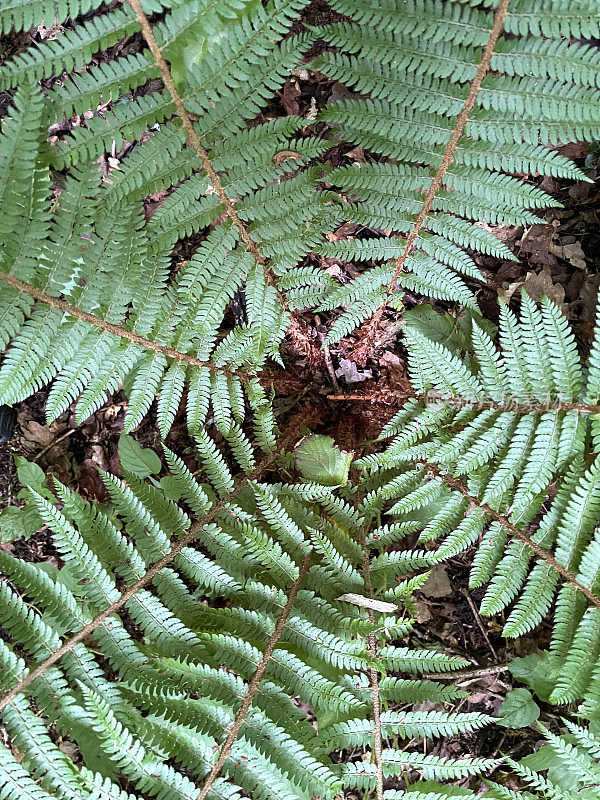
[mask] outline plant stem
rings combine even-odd
[[[407,238],[404,249],[396,260],[394,274],[387,287],[384,301],[375,312],[369,324],[364,328],[366,337],[373,336],[373,331],[377,326],[387,302],[395,289],[398,278],[405,266],[407,258],[412,254],[419,236],[432,209],[436,195],[442,187],[444,178],[453,161],[459,141],[464,133],[470,114],[474,106],[484,78],[489,71],[491,59],[499,37],[502,31],[510,0],[501,0],[495,14],[489,38],[483,50],[482,55],[463,107],[460,112],[444,153],[441,163],[425,195],[421,209]]]
[[[140,0],[129,0],[139,22],[143,36],[161,73],[161,77],[175,105],[177,113],[182,123],[190,145],[198,156],[227,215],[237,229],[240,239],[258,264],[262,266],[270,283],[274,286],[274,277],[268,267],[268,260],[262,255],[236,210],[234,204],[227,194],[223,186],[219,175],[214,168],[207,151],[203,145],[195,129],[181,97],[176,87],[168,64],[157,42],[148,19],[142,7]],[[279,299],[283,307],[287,311],[287,302],[278,289]]]
[[[160,353],[176,361],[197,367],[206,367],[213,371],[242,378],[250,376],[242,371],[233,371],[218,367],[210,361],[203,360],[148,339],[121,326],[112,323],[78,308],[61,299],[51,296],[46,292],[19,279],[11,274],[0,271],[0,281],[16,289],[20,292],[29,295],[35,300],[62,311],[71,316],[114,335],[132,342],[145,349]]]
[[[535,557],[549,565],[566,581],[571,584],[586,597],[591,604],[600,609],[600,599],[590,589],[579,582],[575,574],[558,562],[551,552],[542,547],[536,542],[523,530],[510,521],[509,516],[492,509],[488,504],[481,502],[479,498],[469,493],[468,489],[462,481],[443,472],[438,466],[424,459],[416,460],[423,465],[453,490],[460,493],[487,516],[500,524],[505,531],[510,535],[526,544],[532,551]]]
[[[215,781],[219,776],[234,744],[240,733],[243,724],[265,671],[283,631],[286,622],[292,609],[302,582],[309,568],[313,553],[311,549],[300,566],[298,576],[289,592],[286,603],[278,619],[265,649],[261,660],[249,684],[246,692],[229,733],[219,752],[218,758],[206,779],[196,800],[205,800]]]
[[[373,736],[373,753],[376,772],[376,787],[375,792],[376,800],[383,800],[384,796],[383,773],[383,742],[380,711],[381,707],[378,670],[374,667],[368,667],[368,676],[371,688],[372,711],[374,727]],[[370,556],[365,534],[363,530],[363,567],[362,571],[366,596],[370,599],[375,599],[370,570]],[[369,633],[367,637],[367,649],[370,657],[375,660],[380,646],[374,633]],[[375,619],[373,609],[367,609],[367,614],[370,622],[374,625]]]

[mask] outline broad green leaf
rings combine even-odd
[[[337,447],[331,437],[320,435],[314,435],[304,439],[296,449],[296,466],[306,480],[325,486],[342,486],[347,483],[350,466],[354,454],[342,451]]]
[[[527,726],[539,718],[540,712],[540,708],[535,702],[531,693],[526,689],[515,689],[508,693],[501,706],[499,711],[500,717],[498,724],[508,728],[522,728]]]
[[[119,441],[118,452],[121,465],[123,471],[128,472],[141,478],[145,478],[160,471],[161,467],[161,463],[160,459],[156,453],[150,449],[144,448],[134,439],[128,435],[122,435]]]
[[[15,455],[15,463],[17,467],[17,473],[19,480],[23,486],[29,487],[38,490],[46,487],[46,475],[42,469],[36,464],[28,461],[25,457],[21,456]]]
[[[32,505],[28,505],[24,510],[15,506],[8,506],[0,512],[0,543],[6,543],[21,538],[26,539],[39,530],[43,524],[43,520]]]
[[[554,682],[550,673],[552,654],[548,651],[542,654],[533,653],[527,656],[514,659],[509,665],[509,669],[512,675],[519,681],[527,685],[542,701],[547,702],[555,686]]]

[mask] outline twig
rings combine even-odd
[[[0,271],[0,280],[22,293],[30,295],[34,300],[41,302],[89,324],[134,343],[145,349],[160,353],[176,361],[183,362],[191,366],[204,367],[219,373],[241,377],[248,377],[248,373],[241,371],[233,371],[217,366],[211,362],[203,360],[148,339],[119,325],[110,323],[103,319],[80,309],[33,286],[17,278],[11,274]]]
[[[327,395],[327,400],[340,401],[348,401],[355,400],[375,402],[386,402],[381,398],[377,397],[376,395],[370,394],[339,394],[335,395]]]
[[[421,678],[429,680],[451,680],[457,684],[475,680],[490,675],[495,675],[509,671],[509,666],[506,664],[502,665],[495,665],[474,670],[470,670],[465,672],[454,671],[446,673],[437,673],[423,674]]]
[[[264,651],[262,658],[250,683],[226,740],[221,747],[218,758],[195,800],[205,800],[214,782],[220,774],[233,745],[239,736],[241,728],[249,710],[264,673],[283,631],[284,627],[295,601],[302,582],[309,568],[313,553],[311,549],[300,566],[298,576],[290,590],[286,603],[278,619]]]
[[[80,429],[77,428],[71,428],[65,433],[58,437],[54,439],[36,455],[33,459],[33,463],[35,463],[47,452],[55,447],[59,443],[70,436],[74,433]]]
[[[487,645],[495,660],[498,661],[498,655],[492,644],[487,631],[481,619],[479,612],[470,595],[467,589],[463,588],[461,592],[466,599],[468,603],[476,623],[485,640]]]

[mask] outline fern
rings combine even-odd
[[[285,181],[287,175],[323,150],[316,141],[291,139],[303,121],[292,119],[245,129],[246,120],[256,114],[312,40],[307,36],[283,39],[304,3],[276,4],[225,24],[228,45],[186,67],[184,99],[189,109],[201,114],[206,130],[196,132],[210,149],[187,147],[178,122],[169,122],[134,148],[131,161],[103,181],[92,162],[106,149],[175,115],[174,94],[150,93],[124,104],[119,100],[161,73],[150,52],[118,58],[80,72],[92,57],[135,29],[138,23],[131,8],[97,15],[60,38],[17,57],[3,67],[5,86],[20,84],[15,110],[2,131],[3,185],[3,344],[8,346],[0,378],[0,393],[11,405],[53,380],[47,411],[51,421],[77,398],[79,420],[96,411],[109,392],[124,384],[129,395],[127,431],[139,424],[157,394],[159,426],[165,436],[178,411],[187,384],[190,432],[202,435],[211,404],[219,418],[218,428],[246,469],[254,463],[253,448],[244,429],[244,392],[255,416],[257,442],[268,450],[274,442],[274,426],[267,393],[255,377],[269,357],[279,359],[278,348],[288,324],[285,302],[273,281],[273,269],[282,274],[298,264],[315,239],[309,214],[325,212],[326,202],[312,185],[312,173]],[[175,4],[155,30],[159,43],[173,58],[185,48],[189,30],[198,25],[200,6],[194,3]],[[99,101],[111,102],[106,119],[96,118],[53,147],[42,145],[48,125],[73,113],[82,114]],[[195,257],[174,277],[170,275],[170,255],[179,238],[212,228]],[[247,292],[247,321],[233,330],[223,329],[223,319],[232,296],[244,284]],[[144,197],[180,182],[158,214],[148,221],[141,215]],[[50,167],[71,167],[57,202],[49,210]],[[42,95],[33,80],[52,76],[57,69],[75,73]],[[286,195],[300,192],[310,213],[289,203],[285,220],[277,212]],[[257,238],[271,257],[272,267],[260,256],[241,219],[255,226]],[[310,272],[294,277],[296,294],[316,280]],[[299,161],[278,163],[276,153],[291,146]],[[76,14],[87,10],[64,5],[57,13]],[[306,232],[291,240],[288,232],[301,224]],[[235,401],[235,412],[224,399],[223,384]],[[36,4],[19,19],[44,10]],[[239,213],[225,194],[240,201]],[[18,24],[15,10],[6,23]],[[225,200],[226,218],[218,223]],[[213,161],[222,179],[209,166]]]
[[[80,418],[94,411],[103,398],[102,385],[111,392],[122,383],[134,393],[128,426],[138,424],[158,391],[162,433],[169,431],[184,385],[205,386],[195,359],[253,376],[277,350],[295,308],[345,309],[330,329],[326,343],[344,336],[388,303],[401,308],[400,288],[476,308],[464,277],[482,279],[465,246],[512,259],[507,248],[475,221],[533,223],[538,209],[554,202],[546,193],[506,173],[523,172],[585,178],[573,164],[540,142],[595,137],[593,89],[598,66],[594,49],[569,38],[594,35],[594,17],[585,2],[550,23],[543,15],[513,5],[493,11],[421,0],[371,11],[354,0],[332,4],[348,21],[289,36],[290,28],[306,0],[216,4],[146,1],[138,11],[163,14],[153,27],[144,27],[144,38],[155,50],[106,58],[114,44],[136,31],[141,17],[130,6],[99,13],[94,2],[36,2],[11,2],[0,14],[3,30],[22,29],[51,15],[67,26],[63,35],[18,53],[0,68],[0,86],[19,87],[13,119],[3,127],[3,208],[9,209],[4,235],[3,344],[12,341],[2,382],[12,383],[1,397],[11,403],[60,376],[49,419],[80,395]],[[248,126],[318,36],[331,46],[312,66],[368,96],[327,106],[318,119],[332,129],[327,138],[307,134],[305,120],[290,118]],[[335,169],[326,177],[336,192],[319,189],[321,170],[302,168],[330,147],[328,139],[341,133],[384,158],[380,162]],[[251,259],[259,262],[267,287],[247,326],[224,330],[223,318],[233,291],[251,274]],[[345,287],[301,263],[310,251],[367,262],[359,277]],[[346,219],[410,237],[325,243],[325,235]],[[189,274],[169,275],[168,260],[178,239],[199,234],[206,240]],[[110,264],[125,259],[128,274],[110,297],[98,298],[89,287],[112,284],[111,271],[104,265],[103,246]],[[107,150],[116,151],[126,142],[133,144],[117,168],[102,180],[92,163]],[[181,303],[183,288],[190,286],[199,270],[214,277],[213,295]],[[43,142],[47,128],[75,114],[86,119],[49,145]],[[142,199],[166,189],[168,196],[150,220],[141,218]],[[50,169],[67,170],[66,185],[50,210]],[[217,242],[233,252],[220,275],[211,254]],[[19,126],[31,143],[12,164],[10,151],[19,141]],[[96,318],[80,319],[53,303],[50,296]],[[176,82],[155,89],[169,71],[158,52],[169,58]],[[441,168],[445,147],[451,149],[438,186],[430,171]],[[473,106],[463,121],[461,115],[470,84]],[[101,220],[108,218],[123,229],[115,237]],[[204,413],[189,409],[192,431]],[[118,238],[135,228],[135,244]],[[77,361],[71,336],[82,344]],[[276,156],[289,150],[293,158],[280,161]],[[228,225],[239,240],[225,238]],[[41,263],[30,254],[41,249]],[[339,203],[340,192],[353,202]],[[108,331],[98,320],[117,326]],[[44,78],[43,93],[34,88]]]
[[[597,702],[598,653],[594,647],[600,602],[597,531],[600,498],[597,460],[591,443],[597,436],[598,406],[586,401],[595,397],[593,368],[584,375],[573,335],[564,317],[550,301],[543,299],[540,308],[523,292],[520,321],[505,305],[500,311],[499,350],[475,318],[456,330],[451,318],[435,321],[445,333],[443,345],[426,312],[407,313],[406,337],[414,387],[419,399],[411,399],[387,426],[382,436],[392,437],[385,451],[363,458],[360,465],[372,476],[399,469],[401,476],[394,483],[402,499],[390,508],[390,523],[402,535],[418,529],[421,543],[437,540],[437,549],[428,556],[435,563],[477,545],[470,577],[471,587],[488,585],[480,607],[483,614],[496,614],[510,609],[503,628],[504,636],[515,637],[525,634],[545,619],[555,599],[553,651],[556,684],[550,699],[564,704],[587,696],[583,709],[590,712]],[[423,464],[430,470],[430,478],[424,478]],[[597,329],[592,361],[600,335]]]
[[[379,621],[361,606],[365,588],[359,530],[375,523],[374,500],[387,495],[385,483],[370,489],[368,505],[354,507],[319,484],[269,484],[243,478],[219,501],[210,497],[178,458],[164,451],[178,495],[201,515],[195,522],[164,493],[170,482],[140,479],[123,464],[124,480],[103,474],[111,505],[89,504],[57,482],[43,494],[29,486],[27,496],[52,534],[63,566],[50,572],[0,551],[0,563],[7,580],[0,584],[0,623],[6,636],[2,643],[3,684],[2,719],[15,747],[27,755],[22,769],[8,754],[2,764],[1,796],[32,790],[34,795],[82,798],[90,795],[121,797],[120,775],[133,791],[165,797],[233,797],[238,790],[263,798],[332,798],[343,786],[370,785],[372,772],[368,763],[334,766],[327,753],[371,741],[366,673],[389,668],[409,674],[454,669],[467,662],[438,653],[388,645],[371,651],[369,641],[409,633],[411,622],[394,622],[394,603]],[[404,713],[389,710],[380,715],[382,740],[432,738],[480,728],[491,721],[483,714],[439,711]],[[482,772],[496,763],[482,759],[449,760],[385,749],[384,773],[392,775],[403,765],[443,779]],[[457,694],[430,680],[395,678],[381,681],[381,691],[387,702],[409,702],[423,696],[448,701]],[[45,729],[50,722],[77,744],[85,763],[78,767],[60,750]],[[319,735],[293,700],[298,694],[319,721]],[[37,716],[28,703],[35,699]]]
[[[537,752],[517,762],[509,758],[505,760],[528,788],[526,796],[510,790],[491,781],[487,783],[491,790],[487,796],[492,800],[515,800],[519,797],[547,797],[561,800],[574,794],[584,797],[593,798],[597,796],[600,783],[600,772],[598,760],[598,740],[592,731],[581,726],[565,720],[569,733],[565,735],[557,735],[541,726],[541,731],[547,741]],[[539,772],[547,770],[547,775],[543,776]]]
[[[51,487],[30,486],[26,495],[51,532],[63,566],[53,574],[0,552],[1,568],[10,581],[0,584],[0,623],[6,635],[2,648],[4,695],[0,705],[4,723],[16,747],[27,754],[25,775],[9,758],[2,777],[5,797],[36,784],[50,796],[86,797],[92,786],[104,786],[109,796],[120,796],[119,775],[135,790],[169,797],[231,796],[237,789],[259,797],[332,797],[343,787],[383,792],[385,779],[416,769],[434,797],[454,796],[444,782],[492,771],[499,762],[480,758],[447,759],[396,744],[398,739],[417,740],[476,730],[491,720],[482,714],[457,711],[407,711],[393,706],[428,699],[450,700],[454,692],[421,675],[455,670],[468,664],[464,659],[396,641],[409,635],[412,623],[397,616],[420,581],[397,582],[474,542],[493,519],[488,535],[503,533],[513,541],[493,565],[500,580],[526,574],[533,554],[547,573],[552,567],[565,582],[557,604],[556,636],[565,651],[563,675],[579,670],[573,692],[586,688],[583,680],[595,668],[588,655],[598,604],[594,579],[587,575],[579,549],[593,547],[588,517],[582,514],[583,528],[574,528],[572,513],[557,525],[556,516],[587,497],[571,476],[577,455],[558,447],[542,449],[564,460],[540,472],[561,486],[532,537],[513,522],[509,503],[517,493],[512,484],[491,505],[482,500],[489,461],[503,456],[486,435],[498,412],[515,416],[505,422],[507,451],[515,421],[533,414],[543,442],[547,440],[547,415],[588,417],[596,411],[574,394],[587,392],[575,367],[569,330],[547,301],[539,310],[524,295],[521,323],[504,313],[499,340],[536,338],[542,355],[550,348],[567,354],[564,365],[550,359],[551,373],[527,379],[530,398],[486,395],[483,363],[493,364],[501,377],[515,351],[476,350],[468,366],[450,349],[438,345],[419,331],[419,314],[408,325],[408,338],[423,348],[415,381],[430,404],[414,398],[389,425],[385,433],[399,432],[384,452],[362,458],[363,477],[334,489],[314,483],[263,483],[259,477],[274,459],[262,463],[253,479],[225,476],[223,464],[206,471],[218,495],[200,485],[175,454],[165,450],[171,476],[160,482],[139,478],[123,463],[124,481],[103,474],[111,505],[88,504],[57,482]],[[325,459],[347,458],[317,436],[301,463],[304,474],[319,474]],[[397,551],[395,533],[416,529],[428,540],[441,537],[439,550]],[[79,769],[56,747],[42,720],[69,734],[86,761]],[[539,578],[535,565],[523,592],[534,625]],[[372,748],[372,755],[334,765],[327,754],[352,748]],[[457,463],[474,446],[479,454],[463,488]],[[524,780],[545,792],[549,783],[525,766],[511,765]],[[530,491],[527,520],[539,509],[544,488],[538,483]],[[564,374],[571,375],[571,393],[565,401],[556,388],[545,398],[540,378],[565,392]],[[292,700],[299,695],[317,717],[318,734]],[[173,490],[200,517],[195,521],[168,496]],[[586,438],[575,426],[563,425],[574,448]],[[410,463],[415,452],[427,452],[427,469]],[[576,557],[561,560],[561,549],[575,546]],[[572,643],[560,631],[567,619],[571,622]],[[550,553],[549,530],[557,530],[554,557]],[[516,481],[531,484],[526,464]],[[454,363],[450,390],[444,360]],[[34,697],[40,721],[24,698]],[[571,595],[568,618],[559,612]],[[418,783],[407,795],[423,796]],[[396,521],[382,528],[382,514]],[[68,570],[70,586],[60,577]]]
[[[331,179],[352,201],[348,219],[386,234],[403,234],[397,254],[384,249],[371,257],[384,263],[363,269],[360,276],[331,298],[325,309],[341,305],[345,310],[329,331],[327,341],[331,344],[386,307],[401,308],[404,291],[416,292],[470,306],[474,301],[466,282],[446,268],[448,247],[456,244],[509,259],[514,257],[503,244],[474,224],[483,221],[494,224],[533,224],[537,209],[557,203],[542,191],[507,173],[528,171],[582,178],[583,174],[548,147],[575,138],[596,138],[598,117],[594,110],[597,54],[592,48],[571,46],[571,31],[595,30],[595,4],[583,2],[563,16],[555,8],[533,13],[526,3],[491,3],[485,11],[462,4],[419,0],[403,3],[388,2],[376,9],[356,0],[334,0],[330,5],[348,20],[319,28],[318,33],[333,49],[318,56],[312,66],[330,79],[340,81],[363,96],[330,104],[318,117],[332,128],[335,135],[360,145],[376,156],[377,162],[336,169]],[[347,245],[328,246],[328,254],[342,258]],[[467,274],[477,275],[472,261]]]
[[[598,534],[600,329],[584,372],[569,324],[547,299],[538,307],[524,294],[520,319],[503,306],[497,347],[477,311],[469,280],[483,280],[468,250],[515,258],[482,223],[531,225],[553,198],[515,174],[534,173],[584,180],[580,169],[552,149],[557,142],[597,138],[598,53],[586,42],[600,35],[594,3],[581,0],[567,9],[553,0],[534,10],[526,0],[492,2],[386,1],[375,9],[359,0],[331,0],[343,21],[318,28],[293,28],[307,0],[207,3],[196,0],[137,0],[117,9],[87,0],[11,0],[0,9],[0,33],[58,22],[62,35],[17,53],[0,68],[0,87],[18,91],[1,133],[0,403],[16,404],[49,383],[47,417],[54,420],[76,401],[79,422],[122,386],[128,397],[125,431],[133,431],[156,401],[157,426],[165,439],[183,403],[204,483],[199,483],[177,454],[163,450],[169,474],[160,479],[156,456],[136,475],[123,444],[122,479],[103,473],[109,503],[88,503],[57,482],[30,481],[20,518],[30,534],[43,524],[52,535],[60,566],[50,570],[0,551],[1,715],[13,749],[0,753],[0,797],[135,798],[329,798],[359,789],[383,799],[387,782],[416,771],[422,780],[388,795],[416,800],[475,795],[447,782],[478,777],[499,767],[498,759],[442,757],[423,750],[421,741],[480,729],[490,718],[441,706],[462,694],[430,678],[469,665],[460,655],[410,646],[414,596],[431,565],[476,546],[470,584],[487,586],[482,613],[508,613],[503,633],[519,637],[554,610],[551,702],[583,701],[581,715],[596,716],[600,694]],[[461,304],[462,323],[420,309],[405,317],[414,395],[385,429],[381,449],[371,447],[349,474],[351,457],[315,436],[312,469],[296,452],[296,466],[306,482],[264,480],[271,466],[294,469],[286,449],[297,436],[297,426],[279,441],[265,371],[301,308],[340,309],[324,342],[333,343],[388,306],[400,309],[404,290]],[[316,119],[269,119],[268,104],[318,38],[328,46],[310,66],[361,94],[327,106]],[[596,786],[598,748],[593,733],[572,725],[574,743],[546,733],[557,759],[572,763],[580,789]],[[310,253],[359,263],[357,278],[342,287],[306,258]],[[366,164],[325,168],[320,156],[341,139],[366,149]],[[507,763],[535,792],[558,798],[562,790],[526,764]],[[369,227],[376,238],[338,240],[330,234],[344,221]],[[230,325],[228,304],[243,289],[246,317]],[[141,29],[140,50],[121,57],[114,46]],[[56,734],[74,740],[81,758],[73,760],[57,746]],[[182,264],[172,257],[185,239],[193,254]],[[425,700],[440,705],[427,711],[403,707]],[[159,193],[158,209],[151,216],[144,200]],[[415,532],[420,538],[414,551],[400,545]],[[497,783],[499,798],[519,796]]]

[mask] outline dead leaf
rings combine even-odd
[[[546,266],[553,266],[558,262],[555,256],[551,251],[552,240],[555,235],[555,227],[550,224],[540,224],[533,225],[527,229],[520,242],[520,248],[523,253],[528,255],[527,261],[531,264]]]
[[[300,110],[298,99],[301,95],[301,91],[298,82],[294,79],[289,79],[284,85],[281,95],[282,103],[288,115],[298,115]]]
[[[579,269],[585,270],[587,265],[585,255],[580,242],[563,245],[551,244],[549,251],[561,259],[569,261],[571,265]]]
[[[446,567],[440,564],[433,567],[427,580],[420,589],[426,597],[439,598],[447,596],[452,593],[452,587],[449,580]]]
[[[23,439],[35,443],[43,448],[50,444],[56,437],[58,432],[64,428],[64,426],[59,427],[54,423],[50,426],[43,425],[33,420],[21,423],[21,434]]]
[[[552,276],[549,270],[545,269],[539,273],[529,272],[523,285],[523,287],[528,294],[534,301],[539,303],[542,297],[545,296],[556,304],[565,315],[568,315],[568,308],[564,302],[565,296],[565,291],[562,285],[554,283]]]
[[[416,607],[417,611],[416,616],[416,621],[420,624],[424,624],[432,619],[432,615],[427,603],[422,600],[418,600],[416,603]]]
[[[351,159],[355,162],[361,163],[365,163],[366,161],[364,150],[361,146],[357,146],[345,154],[347,158]]]
[[[315,97],[310,97],[310,108],[306,113],[304,118],[307,122],[311,122],[317,119],[318,113],[318,109]]]
[[[64,739],[58,744],[58,749],[63,753],[69,757],[74,762],[79,754],[79,750],[78,746],[74,742]]]
[[[373,377],[371,370],[365,370],[359,371],[355,362],[348,359],[340,359],[339,366],[335,373],[336,377],[343,377],[348,384],[358,383]]]
[[[504,284],[498,287],[497,291],[499,299],[503,300],[507,304],[509,304],[511,299],[514,294],[522,285],[522,281],[516,281],[508,284]]]

